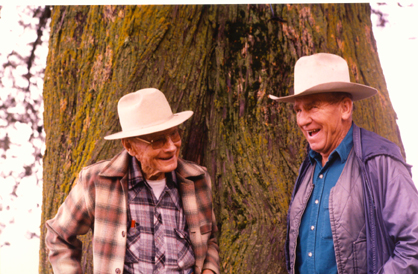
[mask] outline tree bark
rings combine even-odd
[[[185,135],[183,139],[182,157],[207,167],[212,177],[215,211],[220,231],[218,235],[223,273],[285,273],[284,246],[288,205],[300,163],[306,154],[306,143],[296,124],[295,115],[290,104],[273,102],[266,95],[287,96],[293,85],[293,70],[296,60],[302,56],[320,52],[336,53],[347,60],[352,81],[372,86],[378,89],[378,94],[372,98],[355,103],[354,121],[359,125],[375,132],[397,143],[403,152],[403,147],[378,56],[370,19],[370,8],[368,4],[337,4],[271,5],[253,5],[139,6],[58,6],[53,8],[49,51],[44,86],[46,149],[44,160],[44,182],[40,264],[40,273],[52,273],[44,243],[45,232],[44,223],[53,216],[73,186],[82,167],[113,156],[122,149],[119,141],[103,141],[104,136],[120,130],[117,113],[117,101],[122,95],[147,87],[156,87],[166,94],[174,112],[193,109],[194,115],[185,125]],[[89,235],[83,238],[86,254],[81,263],[86,273],[93,273]]]

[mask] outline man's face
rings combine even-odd
[[[351,125],[351,109],[349,117],[347,115],[346,109],[343,102],[335,103],[331,103],[327,98],[327,94],[315,94],[301,97],[295,100],[294,109],[297,116],[297,123],[304,135],[310,145],[311,149],[321,154],[323,158],[327,160],[330,154],[341,142],[343,140]],[[348,117],[350,121],[348,122]]]
[[[176,169],[181,145],[181,140],[173,142],[170,136],[172,136],[178,130],[177,126],[160,132],[147,135],[140,136],[141,139],[148,141],[163,139],[165,138],[165,144],[160,148],[154,149],[151,145],[136,139],[130,141],[128,146],[124,145],[130,155],[136,157],[141,164],[141,167],[146,179],[150,179],[155,180],[164,178],[164,173],[170,172]]]

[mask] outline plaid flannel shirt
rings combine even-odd
[[[91,229],[93,230],[93,262],[95,274],[108,273],[122,273],[125,259],[127,230],[127,200],[128,194],[127,177],[130,155],[124,150],[110,161],[102,161],[84,168],[79,175],[78,182],[73,188],[53,219],[46,221],[47,232],[45,240],[49,253],[49,258],[55,274],[64,273],[82,273],[80,262],[81,258],[82,242],[75,236],[85,234]],[[217,229],[212,203],[211,181],[206,169],[191,162],[179,159],[176,174],[177,181],[195,258],[194,273],[199,274],[205,269],[209,269],[219,274],[219,250],[215,236]]]
[[[175,178],[175,171],[166,174],[166,185],[159,199],[156,198],[151,188],[143,177],[139,163],[134,157],[131,157],[129,173],[128,174],[128,199],[129,205],[128,224],[127,249],[125,257],[125,262],[124,273],[128,273],[132,274],[143,273],[188,274],[194,264],[195,260],[186,225],[186,222]],[[158,239],[162,245],[163,250],[159,250]],[[159,239],[157,232],[159,230],[163,237]]]

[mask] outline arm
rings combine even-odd
[[[208,241],[207,245],[207,249],[206,256],[203,266],[203,274],[213,274],[211,273],[219,274],[220,272],[219,246],[217,242],[216,235],[218,228],[216,224],[216,219],[212,205],[212,227],[211,234]],[[205,178],[206,176],[206,181],[209,187],[210,193],[210,197],[212,197],[212,192],[210,175],[206,171]]]
[[[374,164],[376,164],[375,169],[379,171],[376,175],[378,178],[382,188],[380,194],[381,198],[382,216],[386,226],[389,235],[394,245],[393,253],[389,254],[389,258],[378,273],[418,273],[418,193],[410,176],[405,166],[401,163],[388,157],[381,156],[377,158]]]
[[[93,221],[93,216],[87,205],[91,199],[88,188],[86,187],[87,183],[82,181],[82,173],[80,173],[80,178],[78,182],[59,209],[56,216],[52,219],[46,222],[47,231],[45,240],[47,248],[49,249],[49,259],[55,274],[62,273],[82,273],[80,262],[81,258],[82,243],[75,236],[85,234],[89,231]]]

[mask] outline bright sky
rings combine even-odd
[[[418,144],[414,138],[416,124],[414,120],[417,116],[412,110],[417,107],[418,87],[415,82],[418,74],[418,4],[413,7],[408,7],[413,1],[406,2],[402,1],[403,9],[395,3],[391,3],[386,6],[378,6],[372,3],[372,8],[378,9],[390,15],[387,18],[389,22],[385,28],[374,28],[374,34],[376,39],[381,62],[387,83],[392,103],[398,116],[398,123],[406,152],[407,162],[414,165],[413,174],[416,179],[418,175]],[[0,213],[1,220],[10,222],[6,228],[0,227],[0,245],[7,241],[12,245],[0,247],[0,274],[38,273],[39,238],[29,239],[30,232],[39,232],[39,224],[41,215],[42,187],[36,184],[36,179],[27,178],[21,181],[17,192],[18,200],[5,193],[11,193],[14,185],[14,177],[10,177],[0,182],[0,204],[4,206]],[[0,157],[0,174],[17,173],[25,162],[33,160],[31,154],[32,148],[27,143],[30,133],[30,126],[23,124],[16,124],[8,133],[14,143],[8,153],[7,162]],[[30,33],[22,33],[16,21],[17,15],[15,6],[4,6],[1,12],[0,27],[0,34],[2,38],[0,54],[0,64],[2,64],[6,54],[33,39]],[[14,92],[8,88],[0,91],[0,101],[9,92]],[[40,93],[42,83],[38,83],[39,89],[32,91],[35,95]],[[7,87],[9,84],[3,76],[3,84]],[[20,108],[15,108],[16,112],[25,111]],[[10,205],[10,210],[5,210],[6,205]],[[46,59],[46,51],[41,54]],[[18,264],[15,258],[20,258]],[[42,176],[40,169],[38,176]],[[11,157],[18,154],[17,158]],[[23,259],[24,263],[19,262]]]
[[[398,117],[398,127],[400,128],[401,136],[406,153],[406,161],[414,166],[412,171],[415,184],[418,185],[418,143],[415,134],[417,134],[417,114],[412,111],[417,108],[418,90],[418,86],[415,81],[418,76],[418,3],[411,7],[412,1],[400,1],[403,8],[394,2],[390,2],[385,6],[372,4],[372,8],[380,10],[388,15],[387,20],[390,22],[383,28],[373,28],[374,34],[377,44],[379,56],[387,84],[390,98],[393,106]],[[377,17],[372,16],[372,21]]]
[[[6,130],[11,141],[10,148],[6,152],[6,159],[0,156],[0,217],[1,223],[6,223],[6,227],[0,226],[0,273],[7,273],[38,273],[39,249],[39,238],[32,238],[32,233],[39,233],[39,228],[41,215],[42,193],[42,185],[36,181],[36,177],[42,178],[42,169],[34,170],[36,176],[25,177],[19,183],[16,193],[17,197],[10,195],[19,176],[24,170],[24,166],[35,162],[33,145],[28,141],[32,132],[31,125],[18,122]],[[27,46],[29,42],[33,42],[36,38],[36,32],[25,32],[18,22],[19,15],[15,6],[3,6],[1,11],[0,28],[1,46],[0,55],[0,64],[4,64],[9,54],[14,50],[26,55],[28,51]],[[10,93],[18,103],[16,107],[7,110],[12,113],[21,114],[27,112],[22,103],[26,99],[24,93],[18,92],[12,88],[13,84],[10,79],[11,74],[17,79],[21,79],[21,75],[28,72],[26,66],[19,66],[13,71],[10,67],[4,69],[1,80],[3,87],[0,92],[0,100],[4,101]],[[42,91],[42,81],[32,85],[30,95],[34,98],[40,98]],[[46,60],[47,49],[36,52],[44,64]],[[25,23],[37,24],[38,20],[29,16],[24,16]],[[4,126],[6,122],[0,116],[0,125]],[[0,137],[4,137],[6,133],[3,129],[0,133]],[[37,62],[30,71],[35,74],[36,66]],[[20,81],[24,86],[28,84],[24,81]],[[36,145],[40,147],[44,144],[40,143]],[[2,155],[5,151],[0,149]]]

